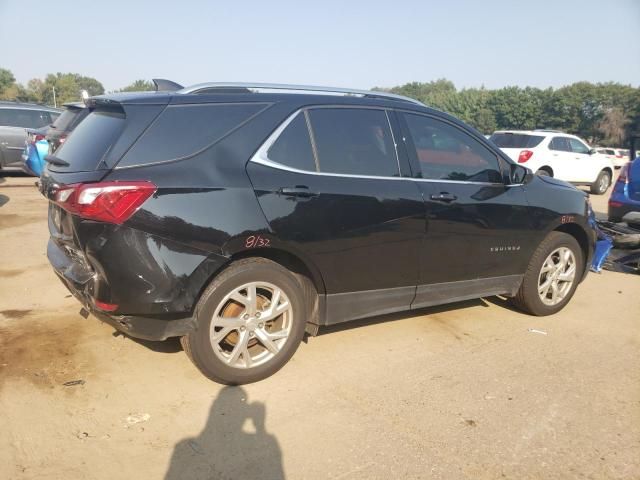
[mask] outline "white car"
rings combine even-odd
[[[518,131],[514,130],[495,131],[490,140],[515,161],[526,166],[539,175],[551,176],[578,185],[590,185],[592,194],[605,194],[612,182],[614,167],[611,160],[590,147],[579,137],[558,131],[546,130]]]
[[[605,156],[611,160],[615,168],[621,168],[628,160],[628,151],[625,153],[622,149],[604,148],[597,148],[597,152]]]

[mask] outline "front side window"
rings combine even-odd
[[[308,111],[313,139],[315,143],[319,172],[371,176],[400,176],[395,146],[385,110],[357,108],[317,108]]]
[[[403,113],[415,148],[417,159],[424,179],[432,179],[501,183],[502,179],[497,156],[467,133],[449,124],[431,117],[413,114]]]
[[[571,147],[571,149],[574,153],[585,154],[589,154],[590,149],[583,143],[577,139],[569,138],[568,140]]]
[[[567,137],[554,137],[551,141],[549,145],[549,149],[557,151],[571,152],[571,148]]]

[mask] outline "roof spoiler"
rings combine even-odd
[[[155,91],[177,91],[183,89],[183,86],[175,82],[165,79],[156,79],[152,79],[155,86]]]

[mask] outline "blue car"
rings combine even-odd
[[[608,217],[610,222],[620,222],[627,213],[634,212],[640,212],[640,157],[636,157],[633,161],[626,164],[621,168],[620,174],[613,188],[608,204]]]
[[[25,143],[25,148],[22,154],[22,169],[28,174],[35,176],[40,176],[44,167],[44,157],[49,153],[49,144],[45,137],[49,127],[48,126],[37,129],[27,129],[27,139]]]

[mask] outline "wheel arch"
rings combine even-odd
[[[554,173],[553,168],[548,165],[544,165],[540,167],[535,171],[543,170],[547,172],[548,172],[551,177],[554,177]]]
[[[568,234],[575,238],[579,245],[583,254],[584,266],[584,272],[582,273],[589,271],[589,256],[590,258],[589,240],[588,236],[583,227],[576,223],[565,223],[556,227],[553,231],[556,231]]]

